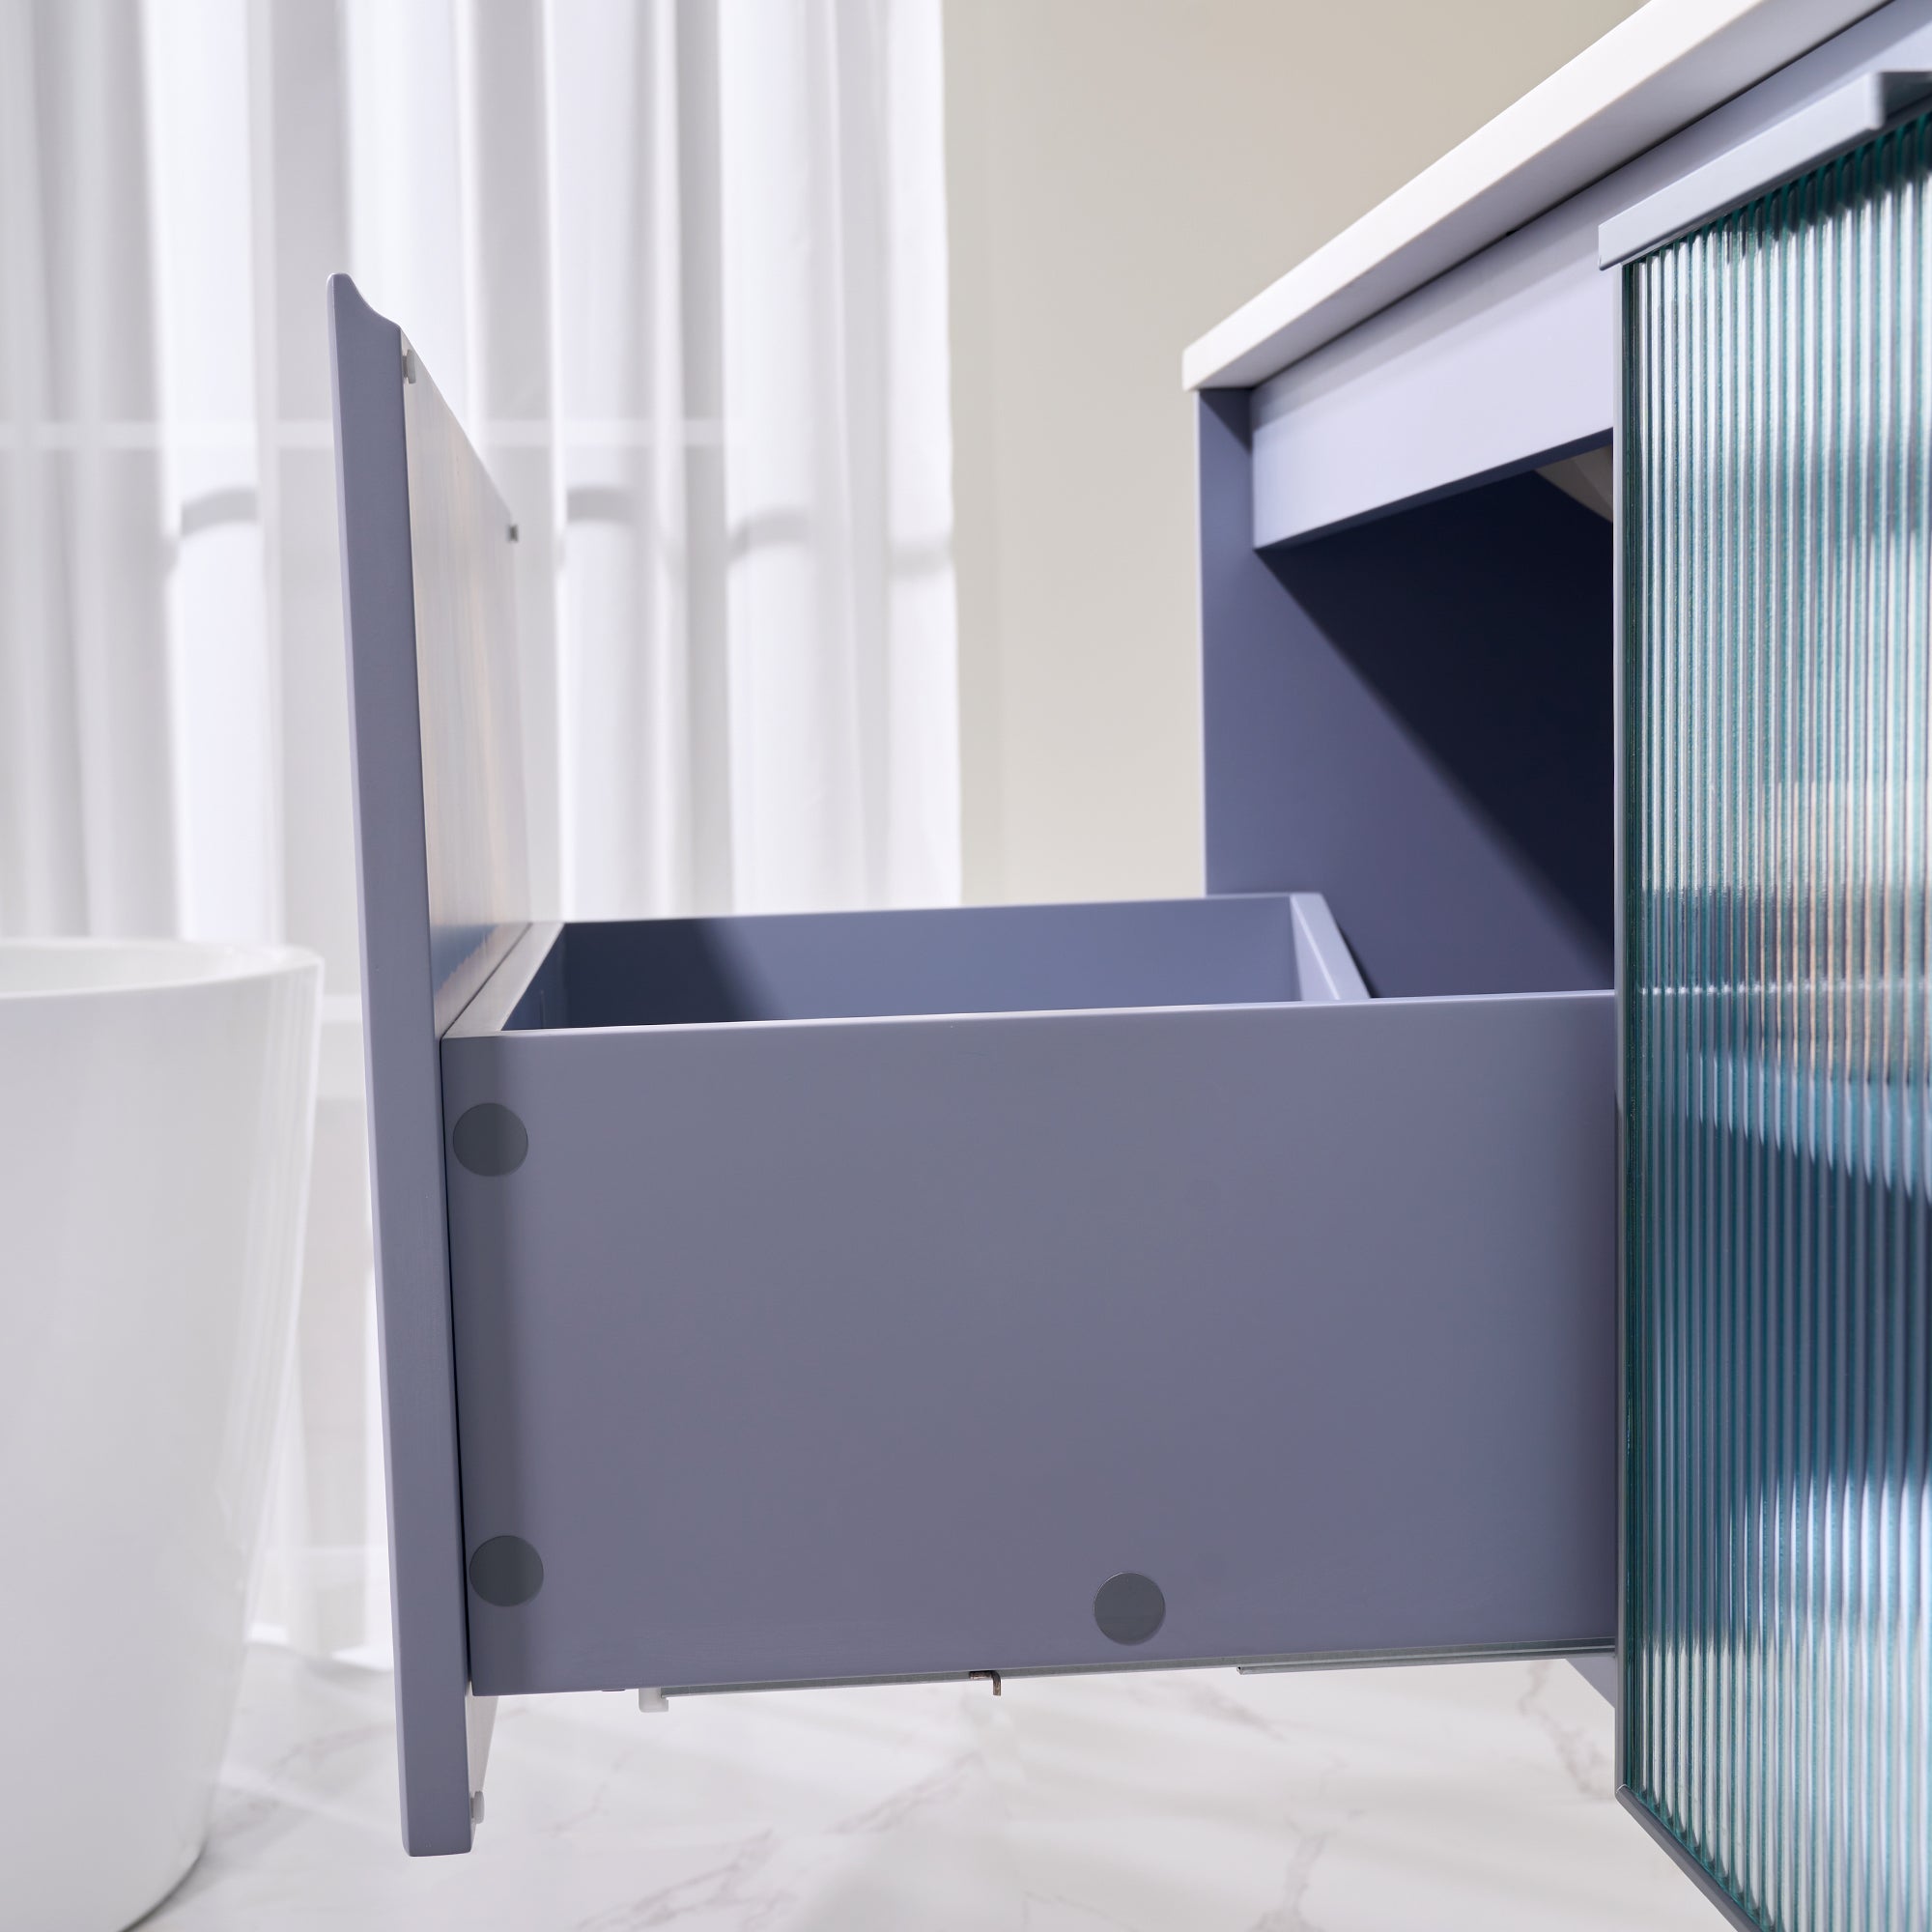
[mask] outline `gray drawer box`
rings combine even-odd
[[[470,1675],[478,1692],[701,1686],[1398,1651],[1588,1647],[1613,1633],[1612,1013],[1605,994],[1372,1002],[1298,999],[1292,899],[1265,895],[1187,902],[532,928],[441,1045],[465,1542],[516,1536],[539,1554],[541,1590],[514,1605],[469,1595]],[[1157,1632],[1127,1647],[1097,1628],[1095,1592],[1122,1571],[1153,1578],[1167,1605]]]
[[[1244,537],[1251,520],[1242,421],[1204,412],[1208,877],[1216,892],[1197,901],[576,924],[535,923],[525,848],[513,527],[480,463],[402,335],[338,277],[331,296],[405,1834],[412,1853],[468,1850],[496,1692],[634,1687],[682,1690],[970,1673],[1575,1652],[1608,1647],[1615,1630],[1614,1004],[1597,952],[1487,813],[1508,791],[1458,791],[1409,727],[1479,720],[1490,743],[1525,741],[1483,694],[1435,688],[1388,718]]]

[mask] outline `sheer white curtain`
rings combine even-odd
[[[300,941],[328,962],[323,1100],[292,1420],[262,1615],[307,1648],[381,1654],[385,1645],[347,751],[322,285],[341,266],[406,328],[494,470],[522,527],[519,587],[537,912],[573,916],[948,901],[959,889],[939,0],[0,0],[0,933],[156,932]]]

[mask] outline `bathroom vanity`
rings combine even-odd
[[[495,1695],[595,1688],[675,1696],[811,1683],[1211,1664],[1258,1668],[1481,1656],[1577,1656],[1616,1698],[1626,1802],[1740,1924],[1894,1923],[1816,1909],[1764,1847],[1802,1827],[1845,1886],[1919,1883],[1928,1790],[1908,1715],[1932,1679],[1914,1552],[1927,1413],[1875,1343],[1826,1345],[1833,1321],[1922,1352],[1910,1119],[1924,1098],[1916,1037],[1921,754],[1868,755],[1861,732],[1923,706],[1924,352],[1894,311],[1920,283],[1932,0],[1658,0],[1196,345],[1208,895],[1200,901],[567,923],[533,919],[524,855],[510,518],[404,333],[338,276],[329,294],[354,723],[406,1840],[413,1853],[469,1847]],[[1814,1535],[1812,1485],[1856,1489],[1891,1455],[1884,1597],[1832,1667],[1890,1673],[1860,1698],[1779,1663],[1866,1529]],[[1897,1770],[1853,1791],[1800,1764],[1799,1700],[1818,1722],[1889,1724]],[[1806,1821],[1826,1799],[1895,1821],[1883,1847]],[[1848,1229],[1873,1235],[1828,1281],[1804,1258]],[[1814,770],[1791,753],[1817,708],[1837,722]],[[1884,472],[1817,536],[1837,476]],[[1818,1435],[1828,1403],[1854,1403],[1871,1436]],[[1906,1041],[1875,1074],[1849,1039]]]

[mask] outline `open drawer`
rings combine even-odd
[[[1615,1631],[1614,1019],[1607,991],[1370,999],[1318,891],[1136,904],[569,924],[531,923],[523,868],[507,515],[400,333],[337,278],[331,303],[354,714],[406,1836],[412,1851],[467,1849],[493,1693],[595,1688],[719,1689],[858,1679],[1219,1662],[1264,1663],[1605,1648]]]
[[[1264,895],[1194,902],[532,928],[441,1043],[471,1677],[480,1692],[764,1682],[1604,1641],[1613,1629],[1610,1570],[1609,1003],[1596,996],[1366,1003],[1346,956],[1296,973],[1295,929],[1334,932],[1319,901]],[[1095,1602],[1117,1575],[1149,1577],[1144,1617],[1118,1626]]]

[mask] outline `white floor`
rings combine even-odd
[[[302,1932],[308,1927],[604,1932],[926,1932],[926,1928],[1165,1932],[1714,1932],[1720,1922],[1612,1800],[1609,1707],[1566,1665],[1511,1663],[1242,1678],[1228,1670],[1009,1682],[997,1701],[983,1684],[694,1698],[649,1718],[616,1694],[507,1701],[498,1716],[479,1846],[469,1858],[411,1861],[398,1849],[388,1679],[254,1650],[209,1846],[196,1870],[147,1925],[168,1932]]]

